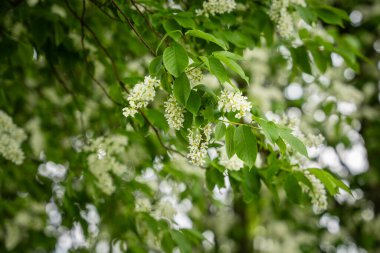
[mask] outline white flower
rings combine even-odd
[[[224,89],[219,97],[218,106],[223,112],[236,112],[238,113],[234,116],[239,119],[243,117],[251,111],[252,105],[251,103],[246,100],[249,99],[245,96],[243,96],[241,92],[237,92],[225,91]]]
[[[163,218],[171,220],[177,212],[173,205],[169,200],[161,199],[156,206],[156,210],[153,212],[153,216],[157,219]]]
[[[49,162],[39,165],[38,170],[38,174],[40,174],[40,175],[48,178],[54,181],[54,182],[58,182],[63,181],[66,175],[67,169],[66,167],[60,164],[57,164],[53,162],[49,161]]]
[[[313,207],[313,208],[317,214],[327,209],[328,203],[327,205],[327,200],[326,191],[324,186],[319,179],[318,179],[307,170],[302,170],[302,171],[305,176],[310,182],[312,186],[312,188],[310,188],[304,184],[301,184],[302,190],[310,196]]]
[[[146,76],[143,83],[140,83],[136,84],[131,92],[128,96],[127,99],[129,103],[129,107],[127,107],[123,108],[123,115],[126,117],[130,117],[128,116],[134,117],[134,115],[139,111],[137,110],[148,106],[149,101],[153,101],[156,93],[155,88],[159,86],[160,85],[160,81],[158,79],[150,77],[151,76]]]
[[[186,74],[190,82],[191,86],[194,86],[198,84],[202,81],[203,77],[203,75],[201,69],[197,67],[193,67],[186,71]]]
[[[0,153],[5,159],[9,160],[18,165],[22,163],[24,159],[24,154],[21,148],[21,144],[27,137],[27,136],[24,130],[16,126],[13,122],[12,118],[10,117],[4,112],[0,110]]]
[[[175,130],[179,130],[183,127],[184,117],[184,110],[182,106],[176,100],[172,94],[169,99],[165,102],[164,101],[165,113],[165,117],[169,125],[169,127]]]
[[[302,6],[306,6],[305,1],[303,0],[272,0],[272,3],[270,9],[269,14],[272,20],[276,23],[276,27],[277,31],[280,35],[282,38],[289,39],[294,33],[294,24],[293,19],[291,15],[288,10],[289,4],[293,4]]]
[[[137,197],[135,201],[135,211],[138,212],[150,212],[152,208],[151,203],[149,199],[145,197]]]
[[[203,129],[199,129],[199,131],[197,131],[189,130],[188,139],[189,137],[189,150],[188,159],[189,157],[191,163],[198,166],[202,166],[204,165],[207,154],[208,145],[210,141],[212,130],[212,126],[211,124],[207,124]]]
[[[229,170],[233,170],[237,171],[244,167],[244,162],[240,159],[238,158],[236,154],[230,158],[228,158],[225,148],[226,147],[222,147],[220,150],[220,153],[219,164],[223,166],[227,169]]]
[[[236,7],[237,5],[235,1],[236,0],[209,0],[204,2],[203,3],[203,9],[199,10],[200,9],[196,10],[196,14],[199,15],[204,15],[208,17],[210,13],[213,16],[217,14],[229,13],[233,11]]]
[[[127,144],[127,137],[120,135],[116,135],[106,138],[102,137],[92,140],[88,145],[84,147],[84,151],[86,151],[90,153],[87,158],[87,161],[90,172],[98,179],[97,182],[98,187],[106,194],[109,195],[115,191],[115,186],[111,174],[121,177],[127,173],[128,169],[126,165],[120,162],[117,157],[125,152],[125,147]]]

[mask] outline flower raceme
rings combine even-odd
[[[203,2],[203,9],[199,10],[200,9],[196,10],[197,15],[205,15],[207,18],[210,14],[213,16],[218,14],[229,13],[236,9],[237,4],[236,4],[235,0],[209,0]]]
[[[186,74],[189,80],[192,87],[198,84],[202,81],[203,77],[203,75],[201,69],[197,67],[193,68],[192,68],[186,71]]]
[[[319,213],[327,209],[327,201],[326,190],[324,186],[320,180],[318,179],[307,170],[302,170],[302,171],[305,176],[310,182],[312,186],[312,188],[310,188],[302,183],[301,187],[302,185],[302,190],[310,196],[312,205],[315,212]]]
[[[168,123],[169,127],[175,130],[179,130],[182,128],[184,120],[184,109],[177,101],[174,97],[172,94],[164,104],[165,112],[165,117]]]
[[[276,27],[278,32],[281,37],[285,39],[289,39],[294,33],[294,25],[293,18],[290,13],[288,9],[289,5],[292,4],[303,6],[306,6],[304,0],[272,0],[272,3],[270,9],[269,14],[272,20],[276,23]]]
[[[156,96],[156,92],[155,88],[159,86],[161,81],[153,77],[147,76],[146,76],[143,83],[140,83],[136,84],[131,92],[128,96],[127,99],[129,103],[129,107],[125,107],[122,111],[124,116],[127,117],[131,116],[132,118],[137,113],[139,109],[147,107],[148,103],[154,100],[155,94]]]
[[[251,103],[246,100],[249,99],[245,96],[243,96],[241,92],[235,92],[227,91],[223,90],[218,98],[219,98],[218,104],[218,108],[224,112],[236,112],[235,117],[239,119],[242,118],[247,115],[250,111],[252,107]]]
[[[203,129],[199,129],[199,131],[189,130],[188,138],[189,140],[189,150],[188,159],[189,157],[191,163],[198,166],[202,166],[205,164],[205,160],[207,156],[207,152],[208,146],[210,142],[212,130],[212,126],[209,122]]]
[[[0,110],[0,154],[6,159],[11,161],[17,165],[19,165],[23,162],[24,158],[24,154],[21,148],[21,144],[27,137],[25,131],[14,124],[12,118],[4,112]]]

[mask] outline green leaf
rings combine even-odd
[[[187,53],[185,49],[180,45],[176,43],[173,44],[173,45],[165,49],[163,55],[163,62],[165,67],[169,73],[176,77],[178,77],[185,69],[188,65],[189,61]]]
[[[351,194],[351,191],[348,186],[328,172],[328,171],[316,168],[307,169],[320,180],[325,186],[328,191],[332,196],[338,193],[340,188]]]
[[[171,19],[164,22],[163,25],[164,28],[167,33],[167,35],[174,39],[176,41],[177,41],[181,38],[182,34],[181,32],[174,32],[177,31],[181,31],[181,27],[173,20]]]
[[[171,230],[170,233],[172,237],[172,238],[177,244],[181,252],[182,253],[190,253],[192,252],[192,248],[191,245],[186,238],[182,232],[174,230]]]
[[[306,23],[311,24],[317,21],[317,15],[313,9],[311,8],[304,7],[297,5],[295,7],[297,11],[300,16]]]
[[[346,12],[340,9],[338,9],[330,6],[326,6],[328,5],[317,8],[316,9],[317,15],[318,15],[320,19],[322,19],[325,23],[333,25],[338,25],[342,27],[344,27],[343,24],[343,20],[349,20],[349,18]]]
[[[243,60],[245,59],[241,56],[237,54],[227,51],[216,51],[212,53],[214,56],[217,55],[225,56],[225,57],[235,60]]]
[[[286,150],[286,145],[283,139],[279,137],[276,141],[276,143],[279,148],[281,153],[284,154],[285,154]]]
[[[162,56],[158,56],[154,58],[151,62],[149,66],[149,71],[150,75],[154,76],[158,76],[161,69],[162,63]]]
[[[201,98],[197,93],[195,90],[191,90],[191,92],[186,104],[186,109],[188,109],[193,115],[197,115],[198,112],[201,105]]]
[[[331,178],[327,176],[327,174],[324,170],[318,169],[307,169],[322,182],[328,191],[331,196],[332,194],[332,196],[338,193],[338,189],[335,184],[333,180],[331,180]]]
[[[279,137],[279,133],[278,133],[276,124],[271,121],[267,121],[267,120],[261,118],[255,117],[254,119],[261,127],[265,135],[265,136],[271,140],[275,143]]]
[[[208,167],[206,171],[206,183],[209,190],[212,191],[216,185],[219,187],[223,187],[224,185],[224,177],[223,173],[216,168],[212,167]]]
[[[216,140],[219,140],[224,137],[224,136],[226,132],[226,125],[222,122],[218,122],[216,125],[215,129],[215,133],[214,135]]]
[[[234,147],[234,137],[235,127],[231,125],[229,125],[226,130],[225,139],[226,152],[228,157],[230,158],[235,154]]]
[[[150,121],[154,124],[153,125],[161,129],[166,132],[169,130],[169,127],[163,113],[161,111],[154,109],[149,109],[146,111],[146,115],[149,120]]]
[[[249,79],[248,78],[245,74],[243,69],[240,66],[240,65],[233,60],[223,55],[217,54],[214,56],[221,61],[226,65],[233,71],[236,73],[244,80],[248,83],[249,83]]]
[[[210,57],[208,57],[208,61],[211,74],[215,75],[222,84],[229,81],[229,79],[226,71],[223,65],[219,60],[212,56]]]
[[[235,130],[234,137],[234,144],[236,155],[242,160],[251,168],[254,164],[256,159],[257,153],[257,142],[256,137],[252,132],[251,128],[247,126],[243,125],[241,125]]]
[[[242,186],[244,197],[244,201],[248,203],[252,202],[255,197],[257,197],[260,191],[261,185],[260,176],[256,169],[251,170],[246,167],[242,169],[244,177],[244,180]]]
[[[165,34],[163,38],[160,41],[156,49],[156,54],[158,54],[158,51],[162,44],[168,36],[173,37],[178,37],[178,39],[182,36],[182,32],[179,30],[174,30],[172,31],[171,31]]]
[[[290,48],[291,54],[294,61],[293,65],[298,68],[303,72],[307,73],[308,74],[312,74],[311,70],[311,66],[310,66],[308,54],[306,49],[305,46],[299,46],[301,47],[294,48]]]
[[[224,49],[225,50],[229,49],[228,48],[228,45],[222,40],[217,38],[213,35],[199,30],[188,30],[190,31],[186,32],[186,35],[203,39],[214,43],[218,45]]]
[[[289,174],[285,179],[284,188],[286,192],[287,196],[292,202],[296,203],[300,203],[300,202],[302,195],[302,190],[299,184],[298,185],[298,181],[293,174]]]
[[[186,106],[187,102],[191,92],[190,83],[185,73],[183,73],[174,81],[173,86],[173,93],[175,97],[179,102],[181,104],[184,106]]]
[[[323,50],[322,50],[317,46],[310,46],[309,49],[313,57],[315,63],[318,68],[321,72],[322,73],[324,73],[327,69],[328,64],[330,61],[329,53],[327,51]]]
[[[296,137],[292,134],[290,129],[283,128],[279,128],[279,134],[293,149],[306,157],[308,157],[307,149],[306,148],[304,144]]]
[[[203,235],[203,234],[198,231],[194,229],[181,229],[181,233],[182,232],[195,243],[199,243],[203,240],[205,239]]]
[[[186,17],[177,15],[175,16],[174,17],[175,21],[180,25],[185,28],[187,28],[191,29],[195,28],[195,24],[194,20],[190,17]]]

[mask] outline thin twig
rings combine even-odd
[[[80,126],[83,135],[86,139],[85,129],[84,128],[84,123],[81,110],[80,109],[79,101],[78,100],[75,93],[71,90],[69,88],[65,82],[59,74],[53,63],[52,63],[49,58],[48,61],[50,67],[53,72],[54,75],[65,90],[67,92],[72,96],[74,103],[77,108],[77,109],[79,112],[79,117],[81,128]]]
[[[144,19],[149,29],[150,30],[155,34],[158,39],[161,39],[161,35],[153,28],[150,22],[147,18],[141,11],[134,0],[131,0],[132,5],[135,7],[138,12]]]
[[[85,34],[84,29],[86,6],[86,0],[83,0],[82,3],[83,7],[82,8],[81,23],[81,44],[83,55],[83,59],[85,63],[86,67],[86,71],[89,76],[90,76],[91,80],[97,84],[101,89],[108,99],[114,103],[120,106],[122,105],[113,99],[108,93],[102,84],[90,73],[89,68],[89,63],[88,63],[85,51],[84,42]]]
[[[113,4],[120,13],[126,20],[128,24],[133,31],[136,35],[138,38],[150,52],[152,55],[156,56],[155,52],[154,51],[142,37],[138,31],[137,31],[132,22],[128,17],[121,9],[114,0],[111,0]],[[68,0],[64,0],[66,1]]]
[[[108,51],[97,36],[96,34],[87,23],[84,22],[72,8],[68,2],[67,0],[64,0],[69,10],[73,15],[74,17],[80,21],[83,26],[84,27],[89,31],[95,40],[96,42],[111,62],[112,68],[115,74],[116,79],[118,80],[119,84],[124,90],[124,91],[129,92],[126,88],[124,84],[120,78],[119,73],[118,71],[114,60],[110,53]]]

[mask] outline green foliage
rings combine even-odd
[[[209,11],[204,1],[158,1],[144,0],[122,1],[37,1],[5,1],[0,4],[0,109],[29,135],[20,148],[25,157],[21,167],[6,158],[5,154],[19,147],[6,137],[20,134],[15,127],[5,127],[6,117],[0,119],[0,160],[2,168],[0,174],[0,252],[52,251],[62,246],[57,242],[80,226],[87,242],[66,250],[92,252],[104,242],[109,246],[126,243],[129,252],[237,252],[261,252],[254,237],[265,239],[261,233],[269,219],[285,219],[288,227],[319,231],[318,223],[300,225],[302,219],[315,219],[319,213],[311,213],[317,195],[334,209],[333,198],[327,199],[306,172],[310,172],[332,197],[344,191],[354,195],[349,186],[325,167],[311,168],[307,162],[316,162],[318,158],[309,153],[308,134],[320,131],[328,137],[325,145],[333,149],[350,144],[348,126],[358,130],[361,121],[341,112],[342,104],[337,103],[336,80],[324,85],[321,80],[336,70],[331,59],[333,53],[341,56],[347,69],[359,75],[362,61],[368,61],[360,44],[369,34],[351,35],[344,32],[351,18],[339,6],[310,1],[304,6],[292,1],[281,13],[290,17],[289,27],[271,14],[271,5],[276,1],[236,1],[237,6],[222,13]],[[301,84],[303,92],[314,85],[327,94],[312,116],[308,115],[307,98],[283,98],[289,83]],[[295,112],[307,126],[308,133],[274,117],[290,111]],[[311,239],[299,252],[312,252],[323,250]],[[334,123],[334,131],[328,131],[322,120],[312,121],[319,115]],[[294,30],[289,38],[280,37],[280,28]],[[230,100],[221,102],[222,92],[231,92]],[[366,115],[376,115],[370,103]],[[85,215],[92,207],[94,211],[90,219]],[[309,26],[297,26],[303,19]],[[174,103],[168,103],[168,98],[174,96]],[[173,122],[180,126],[174,130]]]

